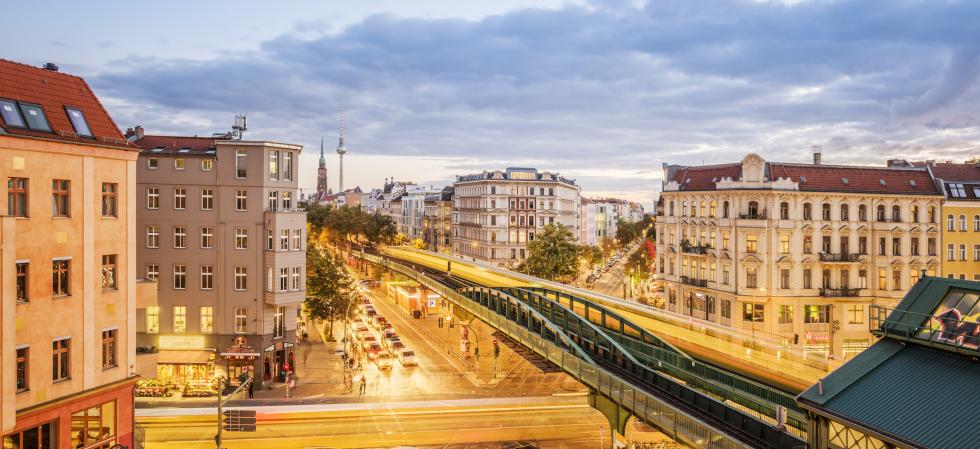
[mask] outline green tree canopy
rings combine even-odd
[[[358,297],[354,279],[348,271],[343,259],[340,255],[315,245],[311,244],[307,252],[307,282],[305,306],[309,317],[329,322],[330,327],[329,334],[332,335],[334,321],[347,318],[355,309],[352,305]]]
[[[536,234],[534,239],[528,243],[528,257],[519,265],[518,270],[530,275],[556,281],[569,281],[578,276],[580,248],[576,243],[575,237],[569,229],[561,224],[555,225],[549,224]]]

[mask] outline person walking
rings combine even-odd
[[[254,376],[253,376],[249,378],[248,389],[248,398],[253,400],[254,396],[254,386],[255,382],[254,380]]]
[[[365,395],[366,391],[366,378],[364,374],[362,374],[359,381],[360,385],[359,390],[359,395],[363,397]]]

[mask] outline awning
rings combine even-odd
[[[214,350],[171,350],[162,349],[158,351],[157,364],[207,364],[213,362]]]

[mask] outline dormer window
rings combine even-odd
[[[842,178],[842,183],[845,185],[849,185],[849,181],[848,178]]]
[[[70,121],[75,131],[79,136],[92,137],[92,134],[85,118],[81,110],[75,108],[65,107]]]
[[[883,178],[878,181],[880,181],[880,185],[884,187],[887,186],[887,183]]]
[[[147,161],[147,168],[153,170],[158,169],[159,167],[159,159],[154,157],[152,158],[148,158]]]
[[[916,181],[914,180],[909,180],[909,183],[911,187],[916,187],[917,185]]]
[[[43,110],[40,106],[22,103],[18,103],[28,129],[46,132],[52,132]]]
[[[16,103],[8,100],[0,100],[0,115],[8,126],[22,128],[26,127],[22,117],[18,111]]]
[[[800,176],[800,183],[804,184],[806,183],[806,179],[805,176]]]

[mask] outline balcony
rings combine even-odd
[[[826,253],[822,252],[818,255],[821,262],[859,262],[862,255],[855,253]]]
[[[767,219],[765,211],[758,211],[756,212],[752,212],[744,214],[739,214],[739,218],[742,219],[763,220]]]
[[[681,276],[680,279],[682,284],[689,285],[697,287],[707,287],[707,279],[697,279],[686,276]]]
[[[820,288],[820,296],[825,297],[858,297],[860,289],[856,288],[841,288],[837,289],[825,288]]]
[[[694,254],[698,254],[702,255],[707,254],[707,250],[712,249],[710,245],[692,245],[689,241],[685,240],[680,243],[681,251],[685,253]]]

